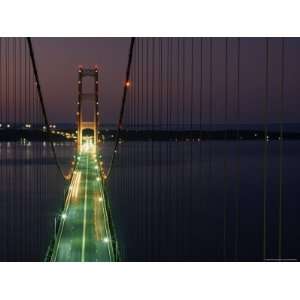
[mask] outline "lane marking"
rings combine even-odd
[[[85,191],[84,208],[84,212],[83,229],[82,247],[81,256],[81,261],[84,262],[85,260],[85,250],[86,232],[86,219],[87,201],[87,190],[88,174],[89,156],[90,155],[87,155],[86,176],[85,187]]]
[[[78,172],[77,170],[76,177],[73,189],[72,190],[73,194],[72,195],[73,201],[76,201],[77,199],[80,183],[81,176],[81,172],[79,170]]]

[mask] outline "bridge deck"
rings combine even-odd
[[[53,251],[51,261],[109,261],[113,260],[111,240],[103,194],[103,189],[102,182],[99,176],[98,164],[92,152],[86,152],[81,155],[69,188],[65,209]]]

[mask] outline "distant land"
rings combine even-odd
[[[249,130],[253,131],[258,130],[264,130],[264,124],[253,123],[253,124],[248,123],[236,124],[232,123],[224,124],[215,124],[211,125],[206,123],[198,124],[194,123],[192,126],[193,131],[202,127],[202,130],[206,130],[221,131],[225,129],[230,130],[237,130],[238,127],[241,130]],[[189,124],[182,125],[178,124],[171,124],[169,125],[165,124],[160,125],[154,125],[153,129],[158,130],[173,130],[177,131],[186,130],[190,130],[191,125]],[[284,123],[283,126],[284,131],[289,132],[300,132],[300,123]],[[72,123],[56,123],[56,127],[65,130],[76,130],[76,124]],[[280,123],[271,123],[267,125],[268,131],[278,131],[280,127]],[[141,125],[135,125],[134,129],[145,130],[152,130],[152,126],[152,125],[143,124]],[[103,130],[113,130],[116,128],[116,124],[111,123],[107,123],[102,125]]]
[[[204,140],[261,140],[265,139],[265,135],[264,126],[260,124],[242,124],[238,126],[235,124],[225,126],[221,124],[211,126],[206,124],[201,126],[201,130],[199,130],[200,125],[194,124],[190,129],[188,125],[176,129],[177,125],[173,125],[168,129],[162,126],[157,126],[150,128],[144,125],[136,129],[122,129],[120,135],[120,140],[139,141],[157,140],[162,141],[170,140],[179,141],[186,141],[191,140],[195,141]],[[37,128],[25,128],[21,126],[11,127],[7,128],[2,126],[0,129],[0,141],[18,141],[22,140],[35,141],[49,141],[49,139],[56,142],[73,141],[76,139],[76,129],[75,124],[55,124],[51,130],[51,134],[49,136],[45,129],[40,129],[44,126],[34,126]],[[300,124],[283,124],[283,139],[292,139],[296,140],[300,139]],[[112,125],[104,125],[99,133],[99,138],[108,141],[114,141],[116,136],[117,132]],[[267,127],[267,140],[280,140],[280,124],[269,124]]]

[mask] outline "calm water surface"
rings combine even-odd
[[[263,238],[263,204],[264,186],[266,190],[266,258],[278,258],[279,144],[276,140],[268,143],[266,181],[264,185],[263,141],[224,142],[213,141],[208,142],[130,142],[122,144],[116,164],[107,187],[107,191],[112,207],[113,217],[123,260],[134,261],[210,261],[235,260],[249,261],[262,260]],[[63,204],[64,184],[58,173],[49,148],[41,143],[26,145],[18,143],[0,143],[0,187],[0,232],[1,236],[0,259],[16,261],[38,261],[43,259],[54,231],[54,217],[61,209]],[[298,172],[300,165],[300,141],[284,141],[283,174],[282,247],[283,258],[298,259],[300,251],[299,185]],[[56,146],[60,161],[68,170],[74,151],[73,143],[63,143]],[[112,143],[105,143],[102,148],[104,163],[108,165],[112,147]]]
[[[263,205],[265,188],[266,210],[266,259],[278,258],[279,194],[280,178],[279,165],[279,141],[272,141],[267,144],[267,156],[264,162],[264,141],[242,141],[238,142],[208,141],[206,142],[163,142],[127,143],[122,145],[116,165],[109,184],[109,193],[113,208],[114,218],[124,259],[132,261],[140,260],[163,261],[221,261],[225,260],[258,261],[263,260]],[[298,172],[300,165],[300,141],[284,141],[283,151],[282,214],[282,257],[286,259],[298,259],[300,251],[299,229],[300,224],[299,179]],[[107,145],[103,152],[109,152]],[[264,180],[264,163],[266,167]]]

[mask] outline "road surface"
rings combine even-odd
[[[107,220],[107,215],[104,202],[102,181],[98,174],[100,174],[95,154],[91,151],[86,151],[79,156],[78,162],[69,189],[67,196],[65,209],[62,215],[62,219],[53,250],[51,261],[70,261],[75,262],[79,261],[83,262],[90,261],[112,261],[113,257],[110,232]]]

